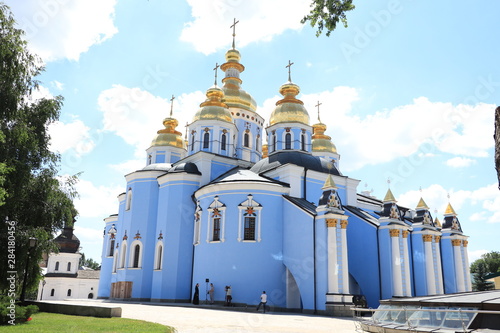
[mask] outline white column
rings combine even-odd
[[[326,219],[327,232],[328,242],[327,248],[328,256],[328,262],[327,260],[328,268],[328,294],[339,294],[338,273],[337,250],[337,242],[336,233],[337,229],[336,227],[337,223],[337,219]]]
[[[468,243],[467,239],[462,241],[463,245],[463,254],[465,261],[465,268],[464,266],[466,280],[466,284],[465,285],[466,291],[472,291],[472,286],[470,278],[470,266],[468,257],[468,253],[467,248]]]
[[[402,231],[403,240],[402,238],[403,244],[404,264],[405,280],[406,292],[405,296],[412,296],[411,280],[410,267],[410,259],[408,249],[408,232],[409,231],[406,230]]]
[[[393,287],[393,296],[403,296],[402,272],[400,252],[399,243],[399,235],[400,229],[390,229],[389,231],[391,237],[392,265]]]
[[[452,243],[454,252],[454,256],[455,270],[456,280],[457,292],[463,292],[466,290],[465,285],[464,275],[464,271],[462,259],[462,254],[461,247],[462,241],[459,239],[451,239]]]
[[[341,237],[342,259],[342,279],[343,283],[341,292],[344,294],[349,294],[349,271],[348,266],[347,247],[347,243],[346,230],[348,222],[347,220],[341,220]]]
[[[435,275],[433,255],[432,242],[432,235],[428,234],[422,236],[424,242],[425,260],[426,279],[427,285],[427,295],[436,295],[436,280]]]
[[[444,294],[443,277],[441,258],[440,249],[440,242],[441,236],[434,236],[434,248],[436,260],[436,270],[435,272],[437,276],[438,286],[436,290],[437,295],[438,294]]]

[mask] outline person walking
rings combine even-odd
[[[199,303],[199,284],[197,283],[195,287],[194,296],[193,294],[193,299],[192,303],[196,305],[200,304]]]
[[[213,283],[210,283],[210,288],[208,292],[210,297],[210,304],[214,304],[214,287]]]
[[[263,313],[267,312],[266,311],[267,295],[265,291],[263,291],[260,297],[261,300],[258,306],[257,307],[256,311],[259,311],[261,305],[263,305]]]

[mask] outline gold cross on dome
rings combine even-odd
[[[323,104],[318,101],[316,105],[314,106],[317,107],[318,111],[318,119],[319,123],[321,123],[320,116],[320,109],[319,107]]]
[[[291,82],[292,82],[291,79],[291,67],[294,63],[289,60],[289,62],[287,66],[284,67],[288,68],[288,75],[289,73],[288,81]]]
[[[237,23],[239,23],[239,21],[236,21],[236,18],[234,18],[233,24],[229,27],[233,29],[233,33],[232,35],[233,37],[232,48],[235,49],[235,28]]]
[[[217,74],[218,68],[220,67],[217,62],[215,66],[213,69],[215,73],[215,80],[214,85],[217,86]]]
[[[170,117],[172,117],[173,113],[173,102],[175,98],[173,94],[170,100],[171,104]]]

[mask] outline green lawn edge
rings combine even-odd
[[[93,317],[68,315],[53,313],[40,312],[32,315],[32,320],[25,323],[17,323],[13,325],[0,326],[0,332],[45,332],[49,333],[58,332],[90,333],[99,332],[114,332],[118,333],[127,332],[170,333],[176,332],[175,328],[156,323],[138,320],[123,318],[99,318]]]

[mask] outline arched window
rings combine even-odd
[[[220,241],[221,222],[220,216],[215,218],[213,218],[213,229],[212,240],[215,241]]]
[[[68,262],[67,267],[67,271],[71,271],[71,262]]]
[[[285,149],[291,149],[291,135],[290,133],[286,133],[285,138]]]
[[[124,268],[125,266],[125,261],[127,246],[126,242],[123,242],[122,245],[120,257],[120,268]]]
[[[225,152],[226,148],[226,134],[222,134],[221,141],[221,150],[224,150]]]
[[[244,135],[244,147],[249,147],[249,135],[250,134],[246,133]]]
[[[55,292],[55,289],[51,289],[51,291],[50,296],[54,296]]]
[[[271,152],[274,152],[276,149],[276,136],[274,133],[272,137]]]
[[[246,201],[243,202],[238,205],[238,209],[240,210],[240,218],[238,224],[238,241],[249,242],[261,242],[261,215],[262,205],[253,199],[253,195],[249,194]]]
[[[126,199],[126,205],[125,209],[128,210],[132,209],[131,208],[132,196],[132,190],[130,187],[127,192]]]
[[[160,244],[157,246],[156,257],[155,269],[160,270],[162,269],[162,259],[163,246]]]
[[[94,294],[93,293],[89,293],[88,295],[88,299],[93,299],[94,298]]]
[[[116,273],[118,258],[118,252],[117,249],[114,253],[112,272],[115,273]]]
[[[110,240],[110,245],[109,249],[108,256],[113,256],[114,249],[115,245],[115,240],[113,239]]]
[[[305,147],[305,135],[303,134],[301,134],[301,150],[305,151],[306,150]]]
[[[59,261],[57,261],[55,265],[55,271],[58,271],[59,269]]]
[[[256,218],[253,216],[246,216],[244,219],[244,240],[255,240],[255,230],[256,224],[255,226]]]
[[[71,296],[71,289],[68,289],[67,294],[67,296]]]
[[[132,267],[134,268],[138,268],[139,266],[140,247],[140,245],[138,244],[136,244],[134,248],[134,252],[133,263]]]
[[[256,151],[260,151],[260,148],[259,145],[260,147],[259,142],[259,137],[257,137],[256,140],[255,147]]]
[[[194,149],[195,139],[195,135],[194,132],[191,136],[191,151],[195,150]]]
[[[203,142],[203,148],[209,148],[209,144],[210,136],[208,132],[205,132]]]

